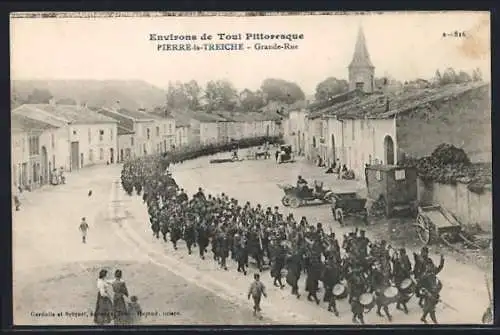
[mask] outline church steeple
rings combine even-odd
[[[349,66],[350,67],[374,67],[371,61],[366,44],[365,36],[362,28],[360,25],[358,32],[353,58]]]
[[[348,67],[349,73],[349,85],[351,90],[357,88],[369,93],[373,92],[374,86],[374,72],[375,68],[370,59],[369,53],[366,44],[365,36],[362,28],[360,25],[358,32],[355,48],[352,60]]]

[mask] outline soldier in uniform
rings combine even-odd
[[[437,324],[436,312],[435,308],[437,304],[440,300],[440,292],[442,288],[442,284],[437,278],[436,276],[433,276],[431,281],[427,288],[422,288],[421,296],[422,295],[424,299],[423,308],[423,314],[421,318],[421,322],[427,323],[426,316],[430,315],[432,321]]]
[[[281,290],[285,287],[282,282],[282,271],[285,265],[286,253],[285,246],[284,248],[283,242],[276,241],[272,264],[271,275],[274,279],[273,284],[278,287],[279,286]]]
[[[209,236],[207,222],[208,218],[207,217],[203,217],[198,225],[197,230],[197,242],[199,250],[199,254],[201,259],[205,259],[204,254],[205,253],[209,243]]]
[[[173,245],[175,251],[176,249],[177,251],[177,243],[180,238],[182,233],[179,220],[176,213],[174,213],[171,218],[170,221],[170,239]]]
[[[399,288],[403,280],[411,278],[411,274],[412,266],[408,256],[407,256],[405,248],[401,248],[398,253],[394,256],[392,260],[393,264],[393,276],[395,285]],[[405,312],[405,314],[408,314],[408,309],[406,304],[410,298],[403,294],[399,294],[397,303],[396,308]]]
[[[191,217],[186,220],[186,224],[184,230],[184,238],[188,250],[188,254],[191,255],[192,251],[192,247],[195,242],[195,228],[193,222],[193,218]]]

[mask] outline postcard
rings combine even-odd
[[[58,12],[12,13],[10,18],[13,253],[13,313],[15,325],[98,325],[344,325],[489,324],[493,321],[491,117],[491,53],[489,12],[305,12],[301,13],[189,12]]]

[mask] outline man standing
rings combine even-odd
[[[86,243],[86,238],[89,227],[88,223],[86,221],[85,217],[83,217],[81,222],[79,226],[80,231],[82,235],[82,243]]]
[[[254,274],[254,281],[250,286],[250,288],[248,294],[248,299],[250,299],[251,295],[254,301],[253,313],[255,317],[258,314],[256,313],[261,311],[260,304],[260,303],[262,295],[265,297],[267,297],[264,284],[260,281],[260,275],[258,274]],[[262,316],[259,317],[262,318]]]

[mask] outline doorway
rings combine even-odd
[[[71,142],[71,161],[70,168],[71,166],[71,171],[80,169],[79,168],[79,142]]]
[[[41,182],[42,184],[46,184],[48,182],[49,170],[49,164],[48,159],[47,150],[45,146],[42,146],[41,149],[41,177],[42,175]]]
[[[114,149],[112,148],[110,148],[110,163],[113,164],[114,162]]]
[[[394,165],[394,160],[395,162],[394,155],[394,144],[393,140],[391,136],[387,135],[384,139],[384,161],[385,161],[387,165]]]

